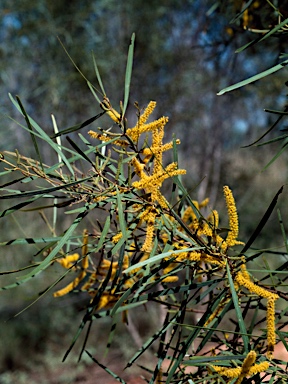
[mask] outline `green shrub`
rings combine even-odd
[[[150,383],[176,383],[224,382],[229,379],[238,384],[248,375],[258,382],[269,375],[276,380],[285,379],[284,362],[273,359],[275,344],[281,341],[287,347],[284,333],[286,307],[274,309],[280,297],[287,298],[280,288],[286,280],[286,262],[273,271],[261,256],[265,254],[280,256],[277,252],[251,249],[252,244],[264,226],[275,206],[282,189],[277,194],[250,238],[242,248],[243,243],[238,240],[238,216],[233,194],[228,186],[222,187],[228,215],[220,224],[219,213],[209,205],[209,198],[201,202],[194,201],[180,181],[186,171],[178,167],[177,147],[181,142],[175,138],[170,142],[164,143],[164,130],[169,118],[161,117],[148,122],[156,107],[156,102],[152,100],[144,110],[135,102],[135,122],[131,124],[126,117],[132,68],[134,41],[133,35],[128,55],[123,103],[118,111],[112,107],[107,97],[95,62],[95,68],[103,99],[99,100],[96,89],[88,80],[88,85],[103,111],[82,123],[58,132],[56,120],[52,118],[55,134],[52,138],[26,112],[19,98],[11,100],[25,119],[27,126],[18,124],[30,133],[35,151],[35,159],[29,158],[20,152],[2,152],[3,176],[12,180],[3,185],[1,198],[13,203],[1,213],[5,219],[11,213],[24,214],[26,220],[39,211],[47,226],[48,234],[43,237],[19,238],[3,242],[1,246],[26,245],[40,246],[31,263],[12,273],[20,272],[27,269],[28,273],[2,288],[4,290],[16,287],[50,271],[49,282],[39,296],[54,294],[55,300],[70,293],[87,297],[85,313],[71,344],[64,356],[65,361],[84,329],[80,358],[84,353],[120,381],[125,382],[95,358],[88,346],[92,324],[104,318],[109,318],[111,327],[107,342],[107,352],[122,321],[130,327],[131,336],[139,347],[126,364],[129,369],[142,355],[151,351],[156,355],[154,367],[147,368]],[[78,134],[78,139],[72,139],[69,135],[91,124],[105,113],[112,119],[112,126]],[[152,334],[143,333],[135,326],[138,322],[133,315],[152,310],[154,318]],[[40,151],[44,145],[48,145],[58,160],[53,164],[45,164]],[[260,276],[257,282],[246,264],[253,261]],[[162,183],[168,184],[172,191],[169,197],[162,193]],[[164,155],[168,150],[172,153],[173,161],[165,165]],[[63,146],[63,137],[67,138],[70,147]],[[286,235],[282,224],[284,240]]]

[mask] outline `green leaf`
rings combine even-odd
[[[24,238],[12,239],[4,242],[0,242],[0,246],[20,245],[27,244],[32,245],[30,244],[49,243],[54,243],[61,240],[63,238],[61,237],[48,237],[46,238]],[[78,235],[80,236],[72,236],[71,235],[70,240],[74,240],[82,238],[82,235]]]
[[[263,169],[263,171],[267,169],[270,165],[276,161],[281,154],[285,151],[288,144],[288,140],[285,140],[285,141],[280,151],[278,151],[276,155],[267,163]]]
[[[128,238],[126,237],[127,225],[124,216],[123,207],[121,199],[122,194],[120,193],[118,188],[116,184],[117,207],[118,211],[117,210],[119,220],[120,230],[122,234],[122,238]]]
[[[18,194],[9,194],[0,196],[0,200],[5,199],[21,198],[22,197],[32,196],[41,195],[42,198],[43,196],[47,194],[58,190],[65,189],[69,188],[69,187],[80,183],[91,179],[94,176],[90,176],[83,179],[71,182],[72,183],[64,183],[55,187],[44,188],[40,190],[35,190],[26,192],[22,192]]]
[[[134,269],[136,268],[140,268],[145,265],[157,262],[157,261],[161,260],[166,257],[172,256],[174,254],[180,254],[184,252],[188,252],[198,250],[203,249],[203,247],[194,247],[190,248],[187,248],[179,250],[171,250],[171,251],[160,254],[153,257],[140,262],[130,267],[123,271],[124,273],[128,273]]]
[[[277,209],[278,218],[281,230],[282,235],[286,250],[286,251],[288,255],[288,245],[286,232],[282,218],[282,216],[280,210],[281,209]],[[269,271],[272,272],[274,271]]]
[[[1,218],[10,214],[21,209],[26,206],[37,200],[43,196],[34,196],[28,200],[17,204],[9,208],[7,208],[2,212],[0,214],[0,218]],[[0,200],[2,197],[3,196],[0,196]]]
[[[94,86],[87,80],[87,84],[90,90],[95,98],[100,105],[102,102],[99,98],[98,96],[94,90]],[[104,113],[106,113],[105,111]]]
[[[97,79],[99,85],[103,94],[104,97],[106,94],[102,81],[98,68],[95,57],[93,51],[92,53],[93,64],[94,66],[95,72]]]
[[[38,275],[38,274],[49,266],[54,258],[69,239],[72,234],[77,227],[86,215],[86,211],[80,214],[79,214],[65,233],[54,249],[51,252],[41,263],[28,274],[24,276],[23,276],[15,283],[13,283],[3,287],[0,287],[0,291],[5,290],[7,290],[18,286],[26,282],[32,278]]]
[[[108,368],[99,362],[86,350],[85,351],[88,355],[97,365],[103,369],[108,373],[115,379],[121,383],[121,384],[125,384],[127,383],[112,371]]]
[[[216,94],[218,95],[222,95],[226,93],[239,88],[256,81],[269,75],[278,71],[283,68],[288,64],[288,60],[286,60],[281,63],[276,65],[275,66],[253,76],[249,78],[226,88],[225,88]]]
[[[78,130],[89,125],[96,120],[102,116],[107,112],[104,111],[88,119],[82,123],[78,124],[75,125],[58,132],[58,133],[52,136],[51,137],[51,138],[55,138],[62,135],[77,131]]]
[[[16,99],[18,103],[22,113],[23,114],[27,124],[28,129],[29,129],[33,145],[34,145],[35,151],[38,157],[39,162],[43,172],[44,170],[42,160],[40,153],[35,136],[33,130],[32,126],[30,122],[29,117],[24,108],[19,97],[17,96],[16,95]]]
[[[175,316],[165,322],[164,321],[163,327],[159,330],[143,344],[140,350],[130,359],[125,368],[127,368],[131,366],[149,347],[150,346],[164,333],[171,327],[173,323],[173,319],[178,315],[176,314]]]
[[[31,117],[27,115],[31,124],[36,130],[40,135],[42,139],[48,143],[60,157],[65,165],[66,165],[72,175],[74,176],[74,172],[69,162],[64,154],[61,150],[56,143],[54,143],[51,139],[46,133]],[[9,96],[11,100],[21,114],[23,115],[23,113],[21,109],[12,96],[9,92]]]
[[[233,302],[241,333],[245,350],[245,353],[248,354],[249,350],[249,339],[247,335],[247,332],[245,324],[242,316],[242,312],[240,307],[239,304],[239,299],[234,286],[234,282],[233,281],[228,263],[226,263],[226,267],[228,279],[229,284]]]
[[[240,360],[246,359],[247,355],[238,355],[224,354],[226,355],[208,356],[193,356],[189,357],[189,360],[184,360],[181,364],[194,366],[194,365],[211,363],[211,362],[215,364],[218,361],[222,361],[220,362],[226,361],[231,362],[229,361]]]
[[[135,33],[133,33],[131,39],[131,41],[128,52],[127,63],[126,69],[125,80],[124,97],[123,110],[122,112],[124,117],[126,111],[129,99],[130,87],[132,73],[133,59],[134,51]]]

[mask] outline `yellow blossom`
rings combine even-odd
[[[162,152],[166,151],[173,148],[173,142],[171,142],[164,144],[162,147]],[[181,143],[179,139],[176,139],[175,142],[177,145]]]
[[[186,223],[190,222],[188,221],[192,221],[196,220],[196,216],[194,212],[192,207],[190,206],[188,206],[184,212],[182,216],[182,220]],[[193,204],[197,207],[195,208],[199,208],[198,202],[194,202],[193,200]]]
[[[144,215],[144,218],[147,224],[146,229],[146,237],[143,245],[142,246],[141,250],[147,252],[151,250],[153,239],[155,227],[155,221],[157,212],[154,208],[150,208],[146,214],[147,216],[145,217]],[[143,219],[142,216],[141,219]]]
[[[205,221],[201,223],[201,226],[200,224],[197,230],[197,233],[199,236],[204,235],[204,236],[208,236],[212,237],[213,235],[212,229],[209,224]]]
[[[148,105],[141,116],[139,117],[138,124],[139,126],[145,124],[148,119],[150,115],[151,115],[154,110],[156,106],[156,102],[154,101],[150,101]]]
[[[253,365],[256,359],[256,352],[254,351],[250,351],[244,361],[242,367],[231,368],[227,368],[222,366],[212,366],[213,370],[220,374],[221,376],[225,376],[231,379],[238,378],[238,379],[235,384],[240,384],[245,377],[254,375],[258,373],[267,371],[269,367],[269,363],[270,362],[266,361]]]
[[[79,276],[75,278],[72,282],[65,287],[53,293],[54,298],[55,297],[59,297],[67,294],[73,290],[73,289],[77,287],[81,280],[86,276],[86,272],[84,271],[82,271],[79,275]]]
[[[267,303],[267,357],[272,360],[274,351],[274,347],[276,343],[275,326],[275,298],[273,297],[269,297]]]
[[[73,253],[75,254],[67,255],[66,257],[55,260],[62,265],[61,266],[67,269],[71,268],[79,258],[80,257],[78,253]]]
[[[209,202],[209,198],[205,198],[199,205],[199,209],[203,208],[207,206]]]
[[[112,144],[115,145],[122,147],[126,147],[130,144],[127,141],[118,139],[113,139],[115,138],[102,134],[100,134],[92,130],[91,129],[88,133],[92,138],[97,139],[101,141],[106,142],[113,140]]]
[[[88,231],[84,229],[83,233],[82,254],[83,258],[82,259],[82,270],[78,276],[70,283],[65,287],[55,292],[54,292],[53,296],[56,297],[62,296],[70,292],[83,280],[87,273],[86,271],[89,265],[89,262],[87,254],[88,252]],[[62,266],[70,268],[71,263],[73,263],[73,261],[77,261],[79,259],[79,255],[77,254],[72,254],[74,255],[69,255],[61,261],[59,261]]]
[[[268,361],[264,361],[251,367],[249,371],[249,375],[253,375],[258,373],[267,371],[267,370],[269,367],[269,363]]]
[[[267,358],[273,358],[274,347],[276,342],[275,329],[275,302],[279,297],[278,295],[258,286],[251,281],[248,273],[245,266],[241,266],[241,269],[236,276],[236,281],[240,286],[242,285],[252,293],[254,293],[259,296],[267,299],[267,320],[266,318],[267,326],[267,341],[268,345],[267,352]]]
[[[89,264],[88,255],[87,257],[88,249],[88,231],[85,229],[83,232],[83,237],[82,254],[83,257],[82,262],[82,267],[85,271],[88,268]]]
[[[201,254],[202,253],[198,252],[194,251],[196,252],[189,252],[188,257],[189,260],[192,261],[200,261],[201,259]]]
[[[115,244],[117,244],[120,239],[122,238],[122,232],[120,232],[118,233],[112,237],[112,242]]]
[[[212,366],[213,370],[220,374],[222,377],[222,375],[227,377],[230,378],[236,378],[240,375],[241,371],[241,367],[232,368],[228,368],[220,366]]]
[[[126,131],[127,136],[128,136],[134,141],[138,141],[140,135],[146,132],[153,132],[153,131],[165,126],[165,125],[168,121],[168,117],[162,117],[150,123],[146,124],[138,125],[138,123],[135,127],[131,128],[128,128]]]
[[[255,362],[257,356],[256,352],[252,350],[252,351],[249,352],[247,356],[244,360],[243,365],[242,365],[240,374],[235,384],[241,384],[244,378],[249,374],[250,370],[250,369]]]
[[[278,299],[279,297],[278,295],[270,292],[264,288],[258,286],[251,281],[249,277],[249,279],[245,277],[246,275],[247,277],[246,273],[245,276],[242,271],[239,271],[237,275],[236,276],[236,281],[241,285],[248,289],[251,293],[254,293],[261,297],[269,299],[270,298]]]
[[[220,314],[227,303],[230,302],[231,297],[228,295],[221,299],[220,302],[216,308],[212,313],[207,320],[204,325],[204,327],[206,327]]]
[[[250,281],[250,276],[247,270],[245,262],[245,257],[244,260],[242,259],[244,262],[240,267],[242,276],[247,280]]]
[[[159,129],[153,131],[152,136],[152,144],[154,159],[154,163],[153,174],[155,174],[160,173],[163,169],[163,144],[164,130],[164,126],[162,126],[158,128]]]
[[[134,188],[139,189],[151,188],[156,187],[154,186],[160,187],[165,179],[169,178],[176,175],[185,174],[186,172],[185,170],[177,169],[177,163],[173,163],[169,164],[163,171],[163,169],[157,173],[150,176],[148,176],[142,177],[142,179],[138,181],[133,182],[132,185]]]
[[[217,258],[216,256],[208,255],[203,252],[201,255],[201,261],[212,264],[218,265],[222,267],[223,269],[225,266],[225,262],[222,260]],[[217,256],[219,256],[218,254]]]
[[[165,277],[162,281],[162,282],[167,283],[173,283],[178,281],[180,279],[176,276],[169,276]]]
[[[140,162],[135,156],[132,160],[132,164],[135,170],[136,175],[141,178],[145,177],[146,175],[144,171],[145,165],[144,163],[140,163]]]
[[[113,294],[114,292],[112,294],[108,292],[103,292],[101,295],[100,299],[97,306],[97,310],[99,310],[105,308],[110,304],[114,304],[117,300],[118,299],[116,295]]]
[[[228,186],[224,186],[223,189],[224,195],[225,197],[228,214],[229,222],[229,226],[230,230],[225,241],[225,246],[223,250],[225,253],[226,249],[225,248],[233,246],[237,244],[239,244],[239,242],[237,242],[238,232],[239,234],[238,216],[235,201],[232,192]]]

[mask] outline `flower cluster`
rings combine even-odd
[[[111,218],[111,204],[118,208],[114,209],[113,229],[107,230],[105,236],[90,235],[108,248],[94,255],[93,246],[89,247],[87,229],[83,233],[82,257],[77,252],[56,260],[62,267],[77,273],[76,278],[64,288],[54,293],[55,298],[76,290],[88,292],[92,299],[98,298],[97,304],[93,301],[95,310],[112,307],[124,293],[123,306],[131,292],[148,275],[145,270],[138,266],[147,262],[153,252],[170,250],[169,256],[163,258],[157,271],[146,280],[150,283],[177,283],[179,279],[179,271],[187,266],[199,277],[213,269],[214,273],[226,273],[227,262],[231,267],[235,289],[240,299],[244,287],[251,294],[267,299],[267,358],[272,359],[276,340],[275,333],[275,305],[278,295],[256,285],[247,271],[245,257],[236,257],[237,262],[242,261],[241,269],[230,255],[231,248],[243,243],[238,240],[239,230],[238,216],[235,202],[231,189],[224,185],[223,192],[226,203],[228,222],[228,228],[219,228],[219,212],[209,207],[209,198],[200,202],[188,200],[188,204],[176,215],[161,191],[162,184],[166,179],[185,174],[185,170],[179,168],[176,162],[163,166],[163,153],[179,143],[179,140],[163,144],[165,124],[169,121],[166,116],[147,123],[156,106],[155,102],[151,101],[143,112],[139,114],[136,126],[127,129],[120,113],[111,107],[109,100],[105,98],[101,106],[116,124],[123,128],[119,135],[108,131],[97,132],[89,131],[90,136],[101,141],[106,145],[111,145],[115,152],[127,157],[123,162],[132,172],[127,171],[128,176],[125,182],[107,178],[108,188],[103,187],[101,193],[92,199],[94,204],[108,205],[107,210]],[[242,366],[233,368],[217,366],[212,366],[214,371],[230,379],[237,379],[236,383],[240,384],[245,377],[267,370],[269,366],[269,361],[254,364],[257,356],[255,351],[250,351],[244,361]],[[231,293],[228,289],[226,295],[222,297],[216,309],[208,317],[204,325],[206,328],[221,313],[231,299]],[[105,177],[107,171],[103,168],[103,173],[97,176],[97,180]],[[117,247],[117,252],[109,252]],[[129,272],[123,273],[127,268]]]
[[[136,190],[143,191],[149,197],[146,208],[141,212],[139,225],[146,224],[146,239],[141,249],[146,252],[151,249],[155,227],[156,217],[160,214],[160,209],[167,208],[169,205],[160,190],[162,185],[165,180],[177,175],[182,175],[187,172],[182,169],[178,169],[177,163],[173,162],[165,167],[163,165],[163,153],[173,147],[173,142],[163,144],[164,128],[168,121],[168,117],[162,117],[150,123],[146,123],[148,119],[153,112],[156,106],[156,101],[151,101],[143,112],[139,117],[135,126],[126,130],[125,135],[123,134],[124,139],[116,139],[110,134],[99,134],[93,131],[89,131],[90,136],[106,142],[114,139],[112,143],[126,150],[129,143],[136,147],[139,143],[141,135],[150,133],[152,137],[150,146],[145,140],[146,145],[139,152],[135,152],[131,161],[135,174],[138,176],[139,180],[132,182],[132,187]],[[112,119],[116,122],[119,122],[119,115],[112,107],[108,105],[106,100],[104,108]],[[175,140],[175,144],[179,144],[180,140]],[[135,207],[138,211],[139,204]]]
[[[232,192],[228,186],[224,186],[223,190],[226,203],[229,221],[228,235],[224,239],[219,233],[219,215],[216,210],[212,210],[208,217],[204,218],[200,210],[208,206],[209,202],[208,198],[201,202],[193,201],[193,205],[187,207],[183,213],[181,219],[191,231],[191,232],[197,234],[205,248],[198,251],[184,252],[176,255],[173,263],[171,263],[163,272],[167,274],[174,268],[176,263],[185,261],[200,262],[206,263],[218,266],[220,268],[225,268],[227,250],[235,245],[244,244],[237,240],[239,231],[238,218],[236,206]],[[179,238],[173,244],[175,249],[185,249],[185,242]],[[169,276],[163,281],[168,282],[174,282],[178,280],[178,276]],[[220,307],[218,307],[217,310],[210,319],[206,323],[208,324],[219,313]],[[164,237],[164,241],[167,241],[167,237]],[[180,226],[179,230],[184,230]]]
[[[173,147],[173,142],[163,144],[164,128],[168,121],[168,117],[162,117],[150,123],[146,123],[156,106],[156,102],[151,101],[143,113],[139,115],[138,121],[134,127],[126,129],[126,134],[116,135],[110,132],[98,133],[94,131],[88,131],[91,137],[114,145],[121,148],[131,158],[130,163],[138,180],[133,181],[127,190],[143,193],[148,196],[146,200],[132,206],[132,211],[137,220],[137,225],[134,225],[132,232],[140,228],[145,229],[145,238],[140,249],[142,253],[140,261],[146,260],[149,256],[154,238],[157,224],[157,217],[161,217],[161,210],[170,206],[161,192],[161,186],[166,179],[186,173],[184,169],[178,169],[176,161],[163,167],[163,153]],[[123,276],[118,272],[127,268],[131,262],[130,254],[135,253],[136,244],[130,242],[130,247],[125,254],[120,266],[118,260],[112,261],[103,257],[96,262],[91,255],[87,256],[87,247],[82,249],[82,258],[76,253],[57,260],[64,268],[79,272],[78,276],[66,287],[54,293],[55,297],[67,294],[76,288],[88,292],[93,297],[97,294],[98,289],[110,270],[110,283],[117,283],[117,277],[124,280],[122,288],[127,289],[135,283],[135,276],[137,269],[133,270],[130,274]],[[113,284],[108,286],[102,295],[96,309],[104,308],[117,301],[118,296],[112,288]],[[118,193],[125,191],[124,187],[119,185],[111,188],[95,198],[95,202],[102,202],[112,197],[116,197]],[[120,124],[121,116],[111,105],[108,99],[104,98],[101,106],[116,124]],[[144,147],[140,151],[136,151],[141,135],[151,133],[151,144],[146,139]],[[116,244],[122,239],[123,233],[119,232],[112,236],[111,240],[112,244]],[[179,144],[180,140],[175,140],[175,144]],[[136,278],[140,278],[142,274],[138,274]],[[83,241],[87,240],[86,234]]]
[[[247,270],[245,264],[241,264],[241,269],[236,276],[235,282],[241,286],[245,287],[250,293],[255,294],[260,297],[267,298],[267,315],[266,319],[267,325],[267,357],[273,360],[274,347],[276,343],[275,326],[275,301],[280,298],[278,295],[267,290],[253,283]]]
[[[212,366],[212,369],[222,376],[226,376],[230,379],[234,379],[237,378],[235,384],[241,384],[241,383],[245,377],[254,375],[258,373],[266,371],[269,367],[269,362],[265,361],[254,365],[257,356],[256,352],[252,350],[248,354],[243,363],[241,367],[231,368],[224,367],[220,366]]]

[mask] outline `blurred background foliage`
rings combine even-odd
[[[286,33],[252,46],[243,52],[235,54],[235,50],[259,36],[254,30],[266,30],[279,23],[278,13],[270,5],[278,2],[229,0],[220,1],[208,0],[129,1],[103,0],[92,1],[62,0],[58,1],[2,0],[0,7],[0,41],[1,109],[2,115],[0,133],[1,149],[14,151],[16,147],[29,157],[34,155],[29,135],[3,115],[8,115],[19,121],[19,116],[8,97],[8,92],[19,95],[27,111],[51,136],[53,132],[50,114],[54,113],[60,130],[81,122],[101,112],[85,82],[73,66],[60,44],[59,38],[79,68],[92,83],[96,84],[91,52],[95,54],[108,97],[116,109],[123,96],[123,90],[127,49],[132,32],[137,33],[130,99],[130,104],[137,100],[142,108],[151,100],[157,100],[157,114],[170,116],[167,131],[171,138],[174,133],[182,142],[179,151],[181,168],[188,169],[184,181],[193,198],[201,200],[209,195],[212,206],[223,204],[221,194],[222,185],[227,184],[233,189],[240,216],[240,239],[245,241],[251,234],[277,191],[287,181],[287,157],[285,153],[266,171],[260,172],[274,155],[278,144],[256,148],[241,148],[261,136],[278,117],[264,112],[264,108],[282,110],[286,107],[287,77],[285,70],[222,96],[215,96],[220,89],[249,77],[278,63],[280,54],[287,52]],[[37,288],[37,281],[34,287],[1,294],[4,302],[0,317],[5,320],[19,310],[23,298],[28,299]],[[259,247],[281,246],[279,223],[275,212],[258,242]],[[13,369],[19,360],[16,350],[21,348],[23,328],[18,333],[14,320],[5,324],[2,330],[14,327],[15,351],[9,352],[9,359],[3,355],[0,362],[1,370]],[[1,222],[1,242],[19,236],[18,225],[12,217]],[[11,259],[19,267],[20,249],[12,255],[1,255],[1,263],[11,266]],[[36,222],[25,226],[27,238],[37,231],[41,233],[41,226]],[[55,304],[40,303],[36,305],[39,312],[48,314]],[[279,201],[284,221],[288,214],[285,205],[287,190]],[[288,16],[288,1],[281,1],[281,12],[284,18]],[[249,10],[231,24],[233,17],[249,3]],[[286,128],[285,117],[268,138]],[[127,116],[133,124],[136,119],[135,110],[131,104]],[[43,147],[44,160],[49,162],[49,150]],[[34,324],[33,311],[24,315]],[[23,227],[26,217],[19,217],[19,225]],[[22,325],[27,321],[21,315],[19,320]]]

